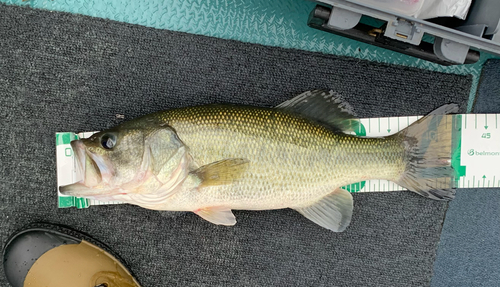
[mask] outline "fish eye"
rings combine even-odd
[[[116,136],[112,134],[104,134],[101,138],[100,142],[102,147],[105,149],[109,149],[107,150],[113,149],[116,144]]]

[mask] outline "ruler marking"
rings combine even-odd
[[[464,129],[467,129],[467,123],[468,115],[465,115],[465,125]]]
[[[492,182],[493,182],[493,186],[495,182],[495,176],[494,175]]]
[[[489,115],[485,114],[485,127],[489,126],[488,125],[487,116]]]
[[[477,114],[473,115],[475,116],[475,129],[477,129]]]
[[[488,189],[490,186],[490,180],[488,180]]]
[[[470,180],[467,180],[468,183],[467,184],[468,189],[470,186]]]
[[[371,132],[371,119],[369,119],[369,132]]]
[[[409,123],[409,116],[407,116],[407,126],[411,125]]]
[[[380,125],[381,127],[380,122],[380,118],[378,118],[378,132],[380,132]]]
[[[473,187],[475,187],[475,176],[473,176]]]
[[[390,132],[390,118],[387,118],[388,124],[388,130],[387,130],[389,134]]]
[[[397,120],[398,124],[398,131],[400,131],[400,119],[398,116]]]
[[[495,116],[496,128],[498,128],[498,114],[495,114]]]

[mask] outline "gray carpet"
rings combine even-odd
[[[432,287],[449,286],[473,286],[496,287],[500,286],[500,189],[464,189],[457,192],[455,200],[451,202],[446,217],[436,259],[432,281]],[[484,65],[473,112],[478,113],[500,113],[500,60],[490,60]]]
[[[469,77],[444,74],[301,51],[276,48],[166,31],[74,15],[0,5],[0,173],[0,239],[3,244],[10,233],[28,223],[39,221],[64,224],[85,232],[106,243],[123,257],[144,286],[206,286],[210,285],[255,286],[429,286],[437,244],[447,203],[426,199],[410,192],[355,194],[355,211],[352,225],[343,233],[337,234],[321,228],[291,210],[253,212],[235,211],[238,223],[235,227],[214,226],[190,213],[163,216],[158,212],[127,205],[94,207],[84,210],[56,208],[55,132],[97,130],[116,125],[115,114],[123,114],[128,119],[162,109],[203,103],[226,102],[273,106],[305,90],[316,88],[332,88],[345,95],[362,117],[424,114],[445,103],[456,102],[465,110],[471,82]],[[1,285],[6,286],[5,278],[0,274]]]

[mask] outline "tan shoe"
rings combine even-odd
[[[5,277],[13,287],[43,287],[47,286],[56,287],[140,287],[139,283],[135,280],[131,273],[117,257],[112,253],[108,247],[84,234],[66,227],[42,223],[31,225],[12,236],[8,241],[3,251]]]

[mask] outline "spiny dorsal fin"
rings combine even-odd
[[[305,92],[290,100],[284,102],[276,107],[277,108],[300,114],[316,121],[331,128],[336,131],[341,132],[348,132],[356,130],[359,125],[359,121],[357,120],[352,107],[346,102],[342,98],[339,94],[333,91],[319,90],[314,90]]]
[[[249,162],[247,159],[237,158],[232,159],[227,159],[208,164],[203,166],[192,172],[194,174],[201,180],[199,187],[204,187],[209,186],[230,184],[240,177],[242,173],[246,170]]]

